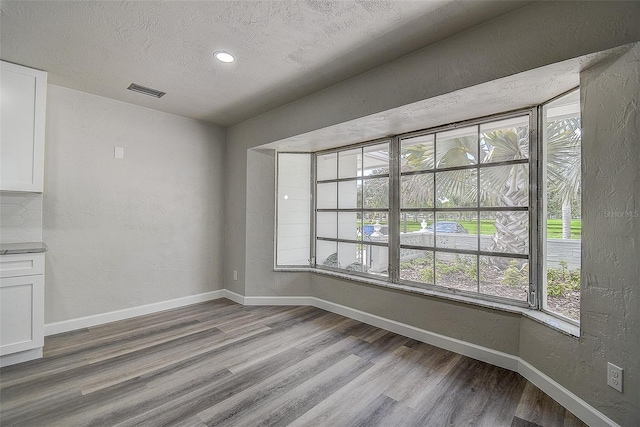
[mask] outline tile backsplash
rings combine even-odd
[[[9,243],[42,242],[42,217],[43,195],[36,193],[0,193],[0,243]]]

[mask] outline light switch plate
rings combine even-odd
[[[123,159],[124,157],[124,147],[120,147],[116,146],[114,148],[114,157],[118,159]]]

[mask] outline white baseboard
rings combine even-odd
[[[285,306],[299,305],[306,306],[316,306],[316,298],[303,296],[272,297],[244,297],[244,305],[262,305]]]
[[[245,296],[239,294],[231,291],[227,289],[224,289],[223,292],[224,297],[230,300],[239,304],[246,305],[245,302]]]
[[[519,357],[429,331],[325,300],[313,297],[246,297],[226,290],[226,297],[243,305],[309,305],[353,319],[466,356],[519,373],[528,380],[588,425],[592,427],[620,427],[619,425],[570,391],[530,364]]]
[[[43,356],[43,351],[42,347],[11,354],[4,355],[0,357],[0,367],[4,367],[28,361],[44,357]]]
[[[149,314],[198,303],[225,297],[225,290],[218,290],[210,292],[194,295],[179,298],[120,310],[53,323],[45,324],[44,329],[45,336],[57,334],[117,321]]]
[[[620,427],[619,425],[583,400],[542,372],[524,360],[520,359],[517,372],[528,380],[588,425],[592,427]]]
[[[497,366],[505,368],[513,371],[517,371],[519,358],[509,354],[439,334],[352,308],[317,298],[312,298],[313,302],[313,306],[338,314],[423,342]]]

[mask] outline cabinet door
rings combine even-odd
[[[46,101],[46,72],[36,70],[5,62],[1,62],[0,91],[0,190],[14,191],[43,192],[45,115]]]
[[[44,346],[44,275],[33,275],[0,279],[0,355],[4,355],[36,348]]]

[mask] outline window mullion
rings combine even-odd
[[[481,202],[481,192],[480,194],[481,187],[480,183],[481,145],[481,140],[480,123],[477,126],[477,155],[476,162],[477,166],[476,173],[476,185],[477,183],[476,192],[476,209],[477,243],[477,247],[480,252],[482,250],[481,243],[481,214],[480,210]],[[476,254],[476,270],[477,274],[476,280],[477,292],[480,293],[480,279],[481,275],[480,266],[480,256]]]
[[[388,243],[389,259],[389,280],[393,283],[399,283],[400,243],[400,169],[399,165],[400,159],[400,138],[396,136],[390,142],[390,172],[389,177],[390,181],[389,202],[389,239]]]
[[[543,133],[538,130],[542,129],[541,122],[542,118],[539,107],[531,109],[530,118],[529,149],[529,157],[530,161],[529,172],[529,219],[530,223],[529,228],[529,263],[530,267],[529,304],[531,308],[538,308],[542,307],[542,302],[543,294],[539,279],[542,275],[542,266],[539,260],[543,258],[540,249],[541,238],[546,238],[546,231],[540,227],[541,201],[543,196],[544,188],[541,181],[543,174],[540,173],[540,168],[544,166],[541,161],[542,157],[542,144],[540,139]]]
[[[311,197],[310,198],[310,213],[311,217],[310,222],[310,242],[311,240],[309,259],[309,263],[311,267],[316,267],[316,196],[317,159],[317,154],[314,154],[311,158],[310,173],[311,177],[310,188]]]

